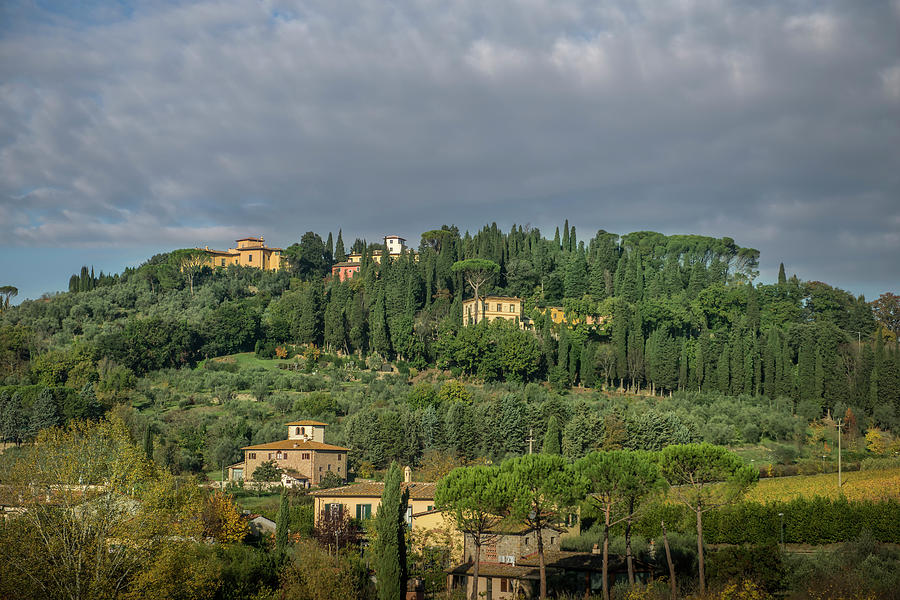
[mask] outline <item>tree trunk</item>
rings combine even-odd
[[[605,509],[605,516],[602,563],[602,588],[603,600],[609,600],[608,567],[609,530],[610,528],[610,512],[611,508],[608,504]]]
[[[475,539],[474,574],[474,581],[471,596],[471,600],[478,600],[479,573],[480,557],[481,545],[480,540],[480,536],[476,535],[472,537]]]
[[[705,577],[705,569],[703,548],[702,527],[702,512],[698,509],[696,514],[697,520],[697,536],[698,556],[699,578],[701,594],[705,594],[706,590]]]
[[[634,512],[634,497],[629,498],[629,515],[625,523],[626,560],[627,566],[628,578],[630,586],[635,586],[635,580],[631,542],[631,528],[632,516]]]
[[[538,517],[536,521],[537,529],[537,541],[539,560],[540,586],[540,599],[543,600],[547,597],[547,593],[546,570],[544,557],[542,529],[539,515]]]
[[[675,574],[674,564],[672,559],[665,526],[664,521],[661,521],[661,525],[666,556],[669,573],[670,585],[670,596],[671,600],[676,600],[677,594],[677,588]]]

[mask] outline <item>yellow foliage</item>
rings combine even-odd
[[[896,444],[892,435],[888,432],[883,431],[876,427],[872,427],[866,434],[867,449],[874,454],[879,455],[887,455]]]
[[[141,571],[133,582],[130,591],[122,595],[123,600],[203,600],[213,598],[221,585],[220,565],[213,556],[208,556],[202,547],[192,543],[168,545],[151,563],[146,570]]]
[[[867,500],[900,499],[900,468],[879,470],[846,472],[843,475],[843,485],[839,490],[837,473],[820,474],[803,476],[761,479],[757,485],[752,488],[745,498],[749,500],[761,502],[776,501],[788,501],[794,498],[820,496],[830,498],[837,498],[842,494],[850,500]]]
[[[249,532],[249,527],[246,521],[242,519],[239,511],[231,495],[219,490],[207,498],[203,511],[204,536],[213,538],[221,543],[241,542]]]

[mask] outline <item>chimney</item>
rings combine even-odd
[[[411,468],[407,465],[404,469],[404,480],[407,484],[411,482]]]

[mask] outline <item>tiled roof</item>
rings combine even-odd
[[[365,482],[345,486],[320,490],[311,493],[315,496],[334,497],[381,497],[384,490],[384,483],[380,482]],[[403,482],[400,488],[404,490],[409,489],[410,499],[417,500],[434,500],[436,484],[428,482],[415,482],[409,483]]]
[[[540,580],[540,575],[539,570],[531,566],[522,566],[509,564],[480,561],[479,568],[479,577],[499,577],[519,579]],[[461,575],[474,575],[474,561],[464,563],[446,571],[447,573]]]
[[[602,554],[596,554],[589,552],[560,551],[548,550],[544,552],[545,565],[550,568],[577,570],[590,570],[597,571],[602,570]],[[609,568],[610,572],[625,570],[625,556],[616,554],[609,554]],[[530,566],[535,567],[539,566],[539,557],[536,552],[517,559],[517,564],[524,566]],[[647,571],[650,567],[645,563],[633,558],[634,567],[638,571]]]
[[[349,267],[353,266],[358,267],[360,266],[360,262],[344,261],[343,262],[339,262],[332,265],[332,267]]]
[[[299,440],[283,440],[267,443],[243,447],[242,450],[304,450],[327,451],[337,451],[346,452],[350,449],[334,445],[312,441],[307,441]]]
[[[294,425],[303,426],[327,426],[327,423],[311,420],[301,420],[297,421],[293,421],[285,424],[285,425],[290,426],[296,426]]]

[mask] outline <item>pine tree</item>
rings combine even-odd
[[[20,444],[26,436],[28,423],[24,410],[21,394],[17,390],[4,402],[0,406],[0,439],[11,443]]]
[[[561,455],[561,431],[559,423],[556,416],[551,416],[548,422],[542,446],[542,452],[545,454],[550,454]]]
[[[384,488],[379,508],[376,514],[375,522],[376,538],[373,545],[376,577],[376,592],[379,600],[400,600],[405,597],[407,576],[406,567],[406,525],[405,520],[408,501],[408,492],[401,492],[401,469],[397,463],[392,463],[385,477]]]

